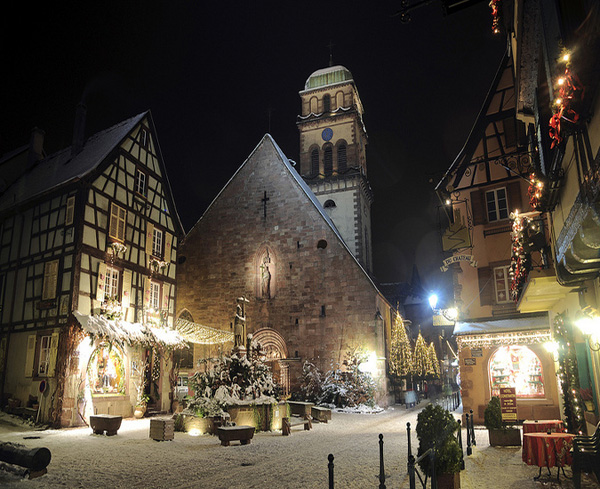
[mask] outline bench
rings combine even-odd
[[[121,425],[122,420],[122,416],[116,415],[101,414],[97,415],[90,415],[90,426],[95,434],[103,435],[105,431],[107,436],[112,436],[117,434],[117,432]]]
[[[572,455],[573,459],[572,468],[573,476],[572,478],[575,489],[581,489],[581,471],[588,473],[593,472],[600,482],[600,424],[599,422],[593,436],[575,436],[573,440],[573,446]]]
[[[317,406],[311,406],[311,417],[319,422],[326,423],[331,419],[331,409],[323,407]]]
[[[255,427],[251,426],[219,426],[217,429],[217,433],[222,446],[229,446],[231,441],[239,440],[241,445],[251,444],[250,443],[255,431]]]
[[[305,415],[300,418],[296,417],[291,418],[289,417],[282,417],[282,435],[287,436],[291,434],[291,428],[295,426],[303,426],[305,431],[312,429],[312,425],[311,416]]]
[[[306,415],[311,416],[311,409],[315,404],[311,402],[291,401],[287,401],[290,407],[290,411],[292,415],[294,415],[302,417]]]

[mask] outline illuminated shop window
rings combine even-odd
[[[91,355],[87,371],[89,384],[92,394],[124,394],[125,373],[123,363],[122,356],[116,347],[105,344],[101,344]]]
[[[490,369],[489,374],[491,381],[491,386],[492,396],[498,396],[500,387],[514,387],[518,398],[544,398],[544,390],[541,363],[538,357],[532,350],[525,346],[520,346],[515,345],[499,347],[490,359]]]

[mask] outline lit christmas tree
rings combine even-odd
[[[436,353],[435,346],[432,341],[429,346],[428,359],[429,359],[430,367],[432,373],[431,375],[435,378],[440,378],[441,374],[440,364]]]
[[[405,378],[413,372],[413,355],[409,338],[403,321],[401,316],[397,314],[391,331],[390,368],[390,374],[398,378]]]
[[[414,352],[414,371],[417,377],[423,378],[433,373],[431,369],[431,364],[429,358],[429,349],[426,344],[424,339],[420,331],[416,341]]]

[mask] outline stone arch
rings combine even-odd
[[[312,96],[309,102],[309,115],[310,113],[317,114],[318,112],[318,100],[316,96]]]
[[[260,247],[255,256],[254,262],[255,274],[255,295],[257,299],[268,300],[274,298],[277,292],[278,279],[277,266],[277,256],[272,248],[265,244]]]
[[[286,343],[283,337],[273,328],[266,327],[258,330],[253,334],[252,340],[260,345],[261,350],[265,356],[265,362],[271,369],[275,381],[282,387],[284,395],[289,394],[290,384],[289,369],[289,365],[285,360],[288,356],[288,352]]]
[[[184,308],[179,314],[177,317],[178,319],[182,319],[190,322],[194,322],[193,317],[189,310],[186,308]]]
[[[342,91],[341,90],[335,93],[336,100],[336,108],[343,107],[344,107],[344,95]]]

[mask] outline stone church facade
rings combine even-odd
[[[233,332],[237,299],[244,296],[247,332],[265,349],[274,371],[286,390],[293,392],[299,388],[304,361],[312,361],[325,372],[333,364],[342,364],[348,348],[361,347],[378,356],[376,376],[380,381],[382,397],[386,391],[385,376],[386,338],[389,338],[392,312],[389,305],[348,247],[315,196],[271,137],[266,135],[188,234],[181,248],[178,270],[178,312],[197,324]]]

